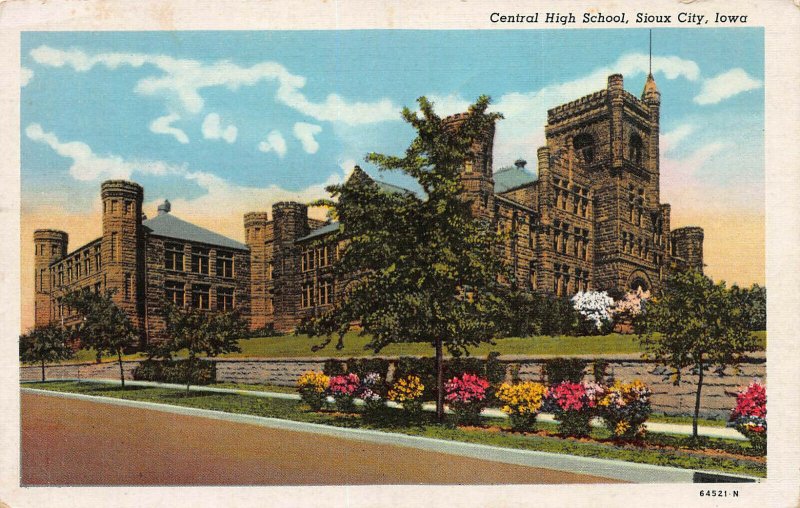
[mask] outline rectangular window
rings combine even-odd
[[[267,280],[271,280],[273,276],[273,266],[274,266],[272,262],[268,262],[267,264],[266,271],[266,276]]]
[[[165,270],[184,271],[184,248],[182,244],[168,243],[165,246]]]
[[[166,300],[179,307],[183,307],[185,304],[185,285],[183,282],[173,281],[165,281],[165,294]]]
[[[111,237],[110,256],[112,261],[116,261],[117,243],[117,235],[116,231],[111,233]]]
[[[128,215],[131,213],[131,202],[129,201],[124,201],[124,212],[127,216]]]
[[[313,270],[314,268],[314,253],[313,249],[306,248],[302,252],[301,265],[301,269],[303,272]]]
[[[529,281],[530,289],[536,290],[537,286],[537,274],[534,262],[530,262],[529,267]]]
[[[216,276],[221,277],[229,278],[233,277],[233,254],[229,252],[217,250],[216,255]]]
[[[64,284],[64,268],[63,264],[59,264],[58,267],[58,283],[60,286]]]
[[[192,250],[191,264],[192,262],[192,272],[209,275],[209,250],[204,248],[194,247],[193,245]]]
[[[309,283],[303,285],[302,289],[301,300],[301,307],[306,308],[311,307],[313,300],[313,285]]]
[[[210,309],[210,285],[192,284],[192,307],[199,309]]]
[[[100,282],[96,282],[94,286],[94,293],[96,294],[100,294],[101,290],[101,284]]]
[[[76,274],[76,278],[80,278],[82,275],[81,264],[79,258],[76,258],[75,267]]]
[[[83,257],[84,271],[86,275],[90,274],[91,265],[90,261],[89,252],[84,250]]]
[[[327,305],[333,303],[333,282],[329,280],[320,282],[319,287],[318,293],[319,305]]]
[[[101,248],[98,244],[95,248],[95,270],[100,271],[102,265],[101,260]]]
[[[111,203],[111,213],[116,213],[117,207],[117,202],[116,200],[112,200]]]
[[[231,311],[234,307],[234,289],[230,287],[217,287],[217,297],[216,304],[217,310],[222,311]]]

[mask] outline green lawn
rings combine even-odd
[[[598,336],[538,336],[522,338],[516,337],[496,340],[494,345],[486,343],[470,349],[470,354],[476,356],[485,356],[492,351],[496,351],[503,355],[545,355],[560,356],[641,353],[637,335],[610,334]],[[222,358],[268,357],[275,358],[304,357],[339,357],[343,358],[371,356],[375,354],[371,349],[364,349],[370,338],[351,332],[345,335],[343,350],[335,350],[335,339],[323,349],[315,352],[310,348],[323,342],[323,338],[300,335],[288,335],[242,339],[239,342],[242,352],[222,355]],[[383,356],[433,356],[434,352],[433,347],[424,343],[403,343],[389,345],[378,353]],[[95,360],[95,353],[91,350],[80,350],[75,358],[61,363],[80,362],[91,362]],[[766,331],[753,332],[757,336],[761,350],[766,348]],[[126,361],[146,358],[145,354],[137,353],[123,356]],[[104,356],[103,361],[116,361],[116,357]]]
[[[694,469],[711,470],[765,477],[766,465],[756,459],[713,456],[705,456],[688,446],[687,438],[675,436],[650,434],[646,439],[652,446],[669,448],[644,448],[607,441],[609,435],[606,429],[593,429],[591,436],[601,442],[582,442],[550,435],[557,431],[557,426],[549,424],[538,425],[549,435],[526,435],[509,432],[506,421],[498,419],[485,419],[484,423],[500,429],[498,433],[474,428],[469,429],[433,423],[431,414],[426,414],[426,419],[415,426],[403,423],[400,411],[387,409],[385,418],[378,423],[367,423],[357,414],[344,415],[327,412],[309,412],[301,403],[290,400],[251,397],[242,395],[195,392],[188,396],[182,390],[142,387],[129,387],[123,390],[119,387],[93,383],[64,382],[29,383],[28,386],[50,390],[170,404],[322,424],[344,427],[370,428],[385,431],[513,448],[620,460]],[[715,450],[746,455],[750,453],[748,444],[729,440],[705,439],[702,446]]]
[[[495,345],[483,344],[470,349],[471,355],[484,356],[493,351],[506,355],[551,355],[555,356],[576,355],[589,355],[631,353],[641,353],[637,335],[610,334],[602,336],[560,336],[556,337],[542,336],[498,339]],[[335,339],[323,349],[316,352],[311,351],[312,346],[322,343],[322,338],[310,338],[305,335],[291,335],[246,339],[240,340],[241,352],[222,356],[231,358],[238,357],[350,357],[369,356],[375,354],[369,349],[364,349],[369,339],[351,331],[345,337],[343,350],[335,350]],[[386,346],[379,354],[386,356],[399,356],[408,355],[433,356],[434,352],[433,347],[424,343],[403,343]],[[766,342],[766,331],[755,332],[763,349]]]

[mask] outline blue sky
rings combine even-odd
[[[311,200],[325,195],[324,185],[341,181],[355,162],[380,179],[408,185],[401,176],[380,174],[362,161],[368,151],[400,153],[414,136],[400,119],[399,110],[423,94],[433,99],[442,115],[457,112],[481,94],[488,94],[506,118],[498,124],[495,152],[495,170],[522,156],[533,163],[537,147],[544,143],[545,110],[605,87],[608,73],[622,72],[627,90],[639,96],[647,73],[648,30],[558,30],[415,31],[405,30],[231,32],[27,32],[22,35],[21,163],[23,222],[59,217],[37,227],[77,224],[73,239],[86,242],[100,232],[93,215],[99,208],[99,184],[107,178],[130,178],[145,186],[145,211],[152,214],[158,202],[169,197],[175,214],[241,240],[241,212],[270,209],[271,203],[283,199]],[[694,220],[701,213],[722,216],[738,213],[763,214],[764,36],[761,28],[711,29],[656,29],[653,33],[653,69],[662,97],[662,201],[671,202],[677,222]]]

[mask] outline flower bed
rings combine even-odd
[[[503,383],[497,391],[496,397],[503,405],[500,409],[508,415],[512,428],[516,430],[532,430],[535,425],[536,418],[544,403],[547,395],[547,389],[543,384],[532,382],[524,382],[516,384]]]
[[[444,399],[455,414],[458,422],[468,424],[474,424],[479,423],[481,410],[486,407],[488,401],[487,397],[487,393],[490,383],[485,379],[473,374],[465,373],[460,376],[456,376],[445,383],[445,395]]]
[[[754,451],[762,455],[766,454],[767,442],[766,397],[765,387],[757,381],[753,381],[748,387],[737,394],[736,404],[730,416],[730,421],[733,426],[748,439]]]

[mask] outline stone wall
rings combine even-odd
[[[653,390],[652,404],[655,412],[677,415],[690,415],[693,411],[697,376],[687,374],[683,376],[679,385],[675,386],[667,369],[641,359],[637,354],[625,355],[603,355],[578,357],[587,360],[585,379],[592,380],[592,362],[596,359],[602,359],[608,362],[606,375],[621,381],[640,379]],[[293,386],[300,375],[307,370],[322,370],[326,358],[287,358],[283,359],[216,359],[217,381],[250,384],[262,383],[283,386]],[[705,376],[701,404],[701,417],[726,418],[734,403],[734,394],[756,378],[766,381],[766,361],[764,353],[755,353],[740,365],[740,372],[736,373],[731,369],[723,377],[708,371]],[[90,363],[54,365],[46,367],[46,379],[75,378],[119,379],[119,372],[117,363],[108,362],[100,364]],[[500,359],[506,366],[507,380],[515,370],[521,380],[545,381],[542,369],[545,360],[553,357],[523,357],[507,356]],[[38,381],[42,373],[39,366],[23,366],[21,370],[21,381]],[[125,361],[124,366],[126,379],[132,379],[131,372],[138,365],[139,361]]]

